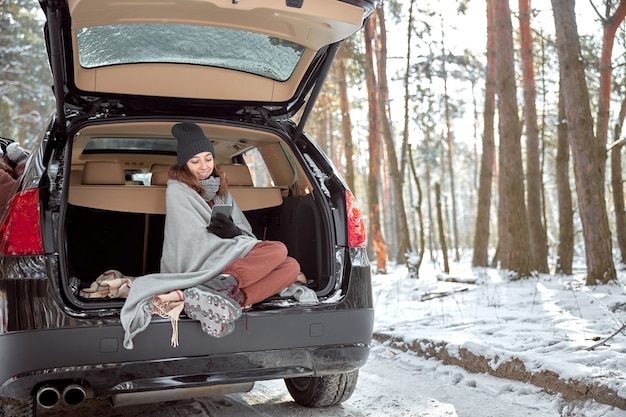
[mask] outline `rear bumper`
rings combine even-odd
[[[367,360],[372,334],[374,315],[373,309],[343,310],[319,310],[299,308],[287,313],[283,311],[252,312],[239,318],[234,333],[220,339],[213,338],[202,332],[198,322],[184,319],[179,324],[179,347],[170,347],[171,327],[169,320],[154,320],[148,328],[134,339],[134,348],[128,351],[122,347],[123,331],[119,324],[86,327],[47,329],[5,333],[0,336],[0,355],[3,359],[3,365],[0,369],[0,396],[26,400],[40,384],[55,381],[80,381],[91,388],[95,396],[103,396],[126,392],[137,392],[174,387],[178,388],[282,378],[342,373],[362,367]]]

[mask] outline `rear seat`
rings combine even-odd
[[[154,214],[165,214],[165,192],[169,166],[154,166],[150,186],[140,185],[131,185],[125,180],[123,168],[119,162],[111,161],[89,161],[84,164],[80,184],[71,183],[68,199],[71,204],[78,206],[124,212]],[[242,211],[246,211],[279,206],[283,203],[283,199],[281,189],[277,187],[254,187],[251,175],[247,166],[242,164],[228,164],[219,166],[225,172],[229,186],[229,190]]]
[[[165,186],[128,185],[125,180],[123,168],[120,163],[112,161],[89,161],[84,164],[81,179],[81,183],[70,186],[68,199],[71,204],[78,206],[123,212],[157,214],[165,214]]]

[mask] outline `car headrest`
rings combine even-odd
[[[125,178],[123,168],[119,162],[109,161],[89,161],[85,163],[82,173],[81,183],[87,185],[125,185]]]
[[[166,185],[169,178],[168,171],[158,171],[156,172],[152,172],[150,182],[151,185]]]
[[[171,165],[161,164],[154,164],[151,168],[151,172],[150,185],[166,185],[169,178],[168,174],[171,167]]]
[[[229,164],[227,165],[220,165],[220,169],[221,169],[225,172],[228,184],[228,185],[233,186],[253,186],[253,182],[249,168],[245,165],[241,164]]]

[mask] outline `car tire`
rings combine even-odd
[[[7,402],[0,401],[0,416],[7,417],[33,417],[35,414],[35,409],[34,402],[32,398],[28,400],[23,402],[14,400]]]
[[[295,402],[303,406],[315,408],[320,407],[325,407],[339,404],[349,399],[355,389],[358,377],[358,370],[335,375],[312,377],[301,377],[285,379],[285,383],[290,394]]]

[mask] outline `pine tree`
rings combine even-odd
[[[22,145],[29,147],[33,145],[37,135],[43,128],[47,118],[54,110],[54,99],[51,89],[52,82],[43,37],[43,18],[37,2],[25,0],[7,0],[0,3],[0,98],[0,124],[2,128],[0,135],[18,140]]]

